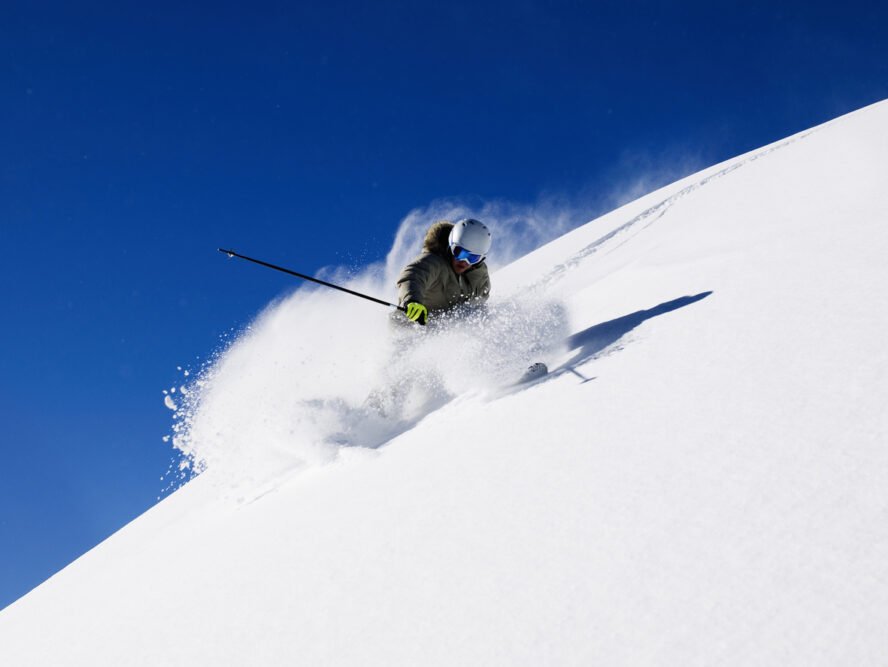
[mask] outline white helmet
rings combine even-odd
[[[467,218],[455,223],[449,235],[449,244],[451,251],[457,259],[464,259],[473,264],[483,260],[490,248],[492,240],[491,234],[488,228],[478,220]]]

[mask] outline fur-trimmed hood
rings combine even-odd
[[[426,234],[423,245],[423,252],[427,252],[443,256],[444,257],[449,257],[449,236],[454,224],[446,221],[438,221],[431,225]]]

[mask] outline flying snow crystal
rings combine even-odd
[[[164,405],[169,409],[173,411],[178,410],[178,407],[169,394],[164,396]]]

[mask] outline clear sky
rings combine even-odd
[[[290,278],[251,266],[236,266],[215,251],[221,245],[311,274],[329,265],[359,266],[383,257],[403,216],[440,198],[528,203],[553,195],[571,203],[580,224],[596,216],[640,181],[651,188],[888,96],[888,9],[884,2],[503,2],[253,3],[4,3],[0,11],[0,309],[0,608],[16,599],[155,503],[174,452],[163,440],[172,423],[161,393],[220,345],[220,336],[248,322],[270,300],[293,286]]]

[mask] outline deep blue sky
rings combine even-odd
[[[530,202],[547,192],[581,203],[581,222],[598,214],[613,189],[642,170],[678,176],[683,164],[710,165],[888,96],[888,11],[884,2],[631,3],[625,2],[267,3],[17,3],[0,7],[0,310],[3,318],[0,364],[0,607],[7,605],[154,504],[173,451],[160,438],[170,432],[171,414],[162,404],[161,391],[182,379],[176,367],[193,365],[213,351],[225,331],[243,325],[272,298],[293,285],[285,276],[228,262],[214,249],[224,245],[309,273],[329,264],[368,263],[385,255],[401,217],[441,196]]]

